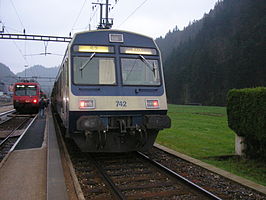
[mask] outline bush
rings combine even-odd
[[[239,136],[245,137],[245,141],[247,146],[246,152],[245,152],[247,156],[252,157],[254,156],[266,159],[266,87],[257,87],[259,88],[238,89],[234,89],[229,91],[228,95],[227,104],[228,124],[231,129]]]

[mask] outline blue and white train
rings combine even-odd
[[[72,138],[82,151],[89,152],[123,152],[141,150],[147,150],[152,147],[159,131],[165,128],[169,128],[171,123],[170,119],[167,115],[167,102],[160,51],[152,38],[134,33],[122,31],[102,29],[100,30],[83,32],[75,34],[72,40],[68,46],[55,83],[52,96],[54,108],[59,115],[66,130],[67,135]]]

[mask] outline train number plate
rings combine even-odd
[[[116,102],[116,107],[127,107],[127,102],[126,101],[118,100]]]

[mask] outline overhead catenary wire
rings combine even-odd
[[[25,27],[22,22],[21,17],[20,17],[16,8],[15,5],[12,0],[10,0],[11,4],[14,9],[17,16],[19,20],[22,30],[21,33],[22,31],[25,35]],[[14,40],[13,41],[13,42],[21,55],[24,60],[26,64],[25,65],[25,74],[27,69],[27,67],[30,66],[28,60],[27,61],[26,56],[23,55],[22,51]],[[24,54],[26,54],[26,42],[25,40],[24,47]],[[8,30],[7,32],[9,33]],[[20,32],[19,30],[18,32]]]
[[[75,27],[80,16],[83,10],[85,5],[86,5],[87,0],[85,0],[76,18],[73,24],[70,32],[74,30],[74,26]]]
[[[12,40],[12,41],[18,50],[24,60],[27,66],[28,65],[29,67],[29,64],[26,58],[23,54],[21,49],[19,47],[15,41],[16,40]],[[7,33],[10,33],[7,31],[6,29]]]
[[[1,5],[2,1],[0,0],[0,33],[4,33],[4,31],[5,27],[3,22],[2,21],[1,12],[2,14],[1,10],[2,6],[1,8],[2,4]]]
[[[0,0],[0,24],[1,22],[1,7],[2,9],[1,5],[2,6],[1,2],[2,4],[2,0]]]
[[[22,57],[25,63],[25,66],[29,66],[29,64],[28,60],[27,60],[25,55],[24,55],[25,53],[26,55],[26,42],[25,40],[24,47],[24,54],[23,53],[21,49],[15,41],[16,40],[12,40],[12,41],[14,45],[15,46]],[[2,24],[5,29],[4,31],[8,33],[9,34],[10,34],[8,30],[11,29],[9,30],[14,30],[18,32],[19,32],[19,31],[13,28],[6,26],[2,20],[1,22]]]
[[[11,30],[12,31],[19,32],[21,31],[17,29],[6,25],[3,21],[0,20],[0,25],[3,27],[0,27],[1,30],[1,28],[4,29]],[[4,33],[4,30],[3,31]]]
[[[119,28],[133,15],[135,14],[137,10],[141,8],[148,0],[144,0],[131,14],[117,27]]]
[[[93,7],[92,5],[92,10],[94,10],[94,11],[91,16],[88,24],[85,28],[86,29],[90,28],[88,29],[90,29],[92,20],[93,20],[95,16],[98,11],[99,7],[98,7],[94,5]]]
[[[13,8],[14,8],[16,14],[18,18],[20,23],[23,30],[24,31],[25,30],[25,26],[23,24],[21,19],[15,6],[12,0],[10,0],[11,3]]]
[[[113,9],[114,11],[114,9],[119,1],[120,0],[115,0],[115,4],[110,8],[109,7],[109,11],[110,13]]]

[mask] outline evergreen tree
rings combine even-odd
[[[227,90],[234,88],[240,88],[262,86],[266,86],[266,12],[266,1],[258,0],[224,0],[217,2],[214,9],[207,14],[199,21],[195,21],[181,31],[176,27],[173,31],[169,31],[164,38],[157,39],[157,42],[162,52],[165,71],[167,94],[170,103],[184,104],[191,103],[200,103],[204,105],[225,105]]]

